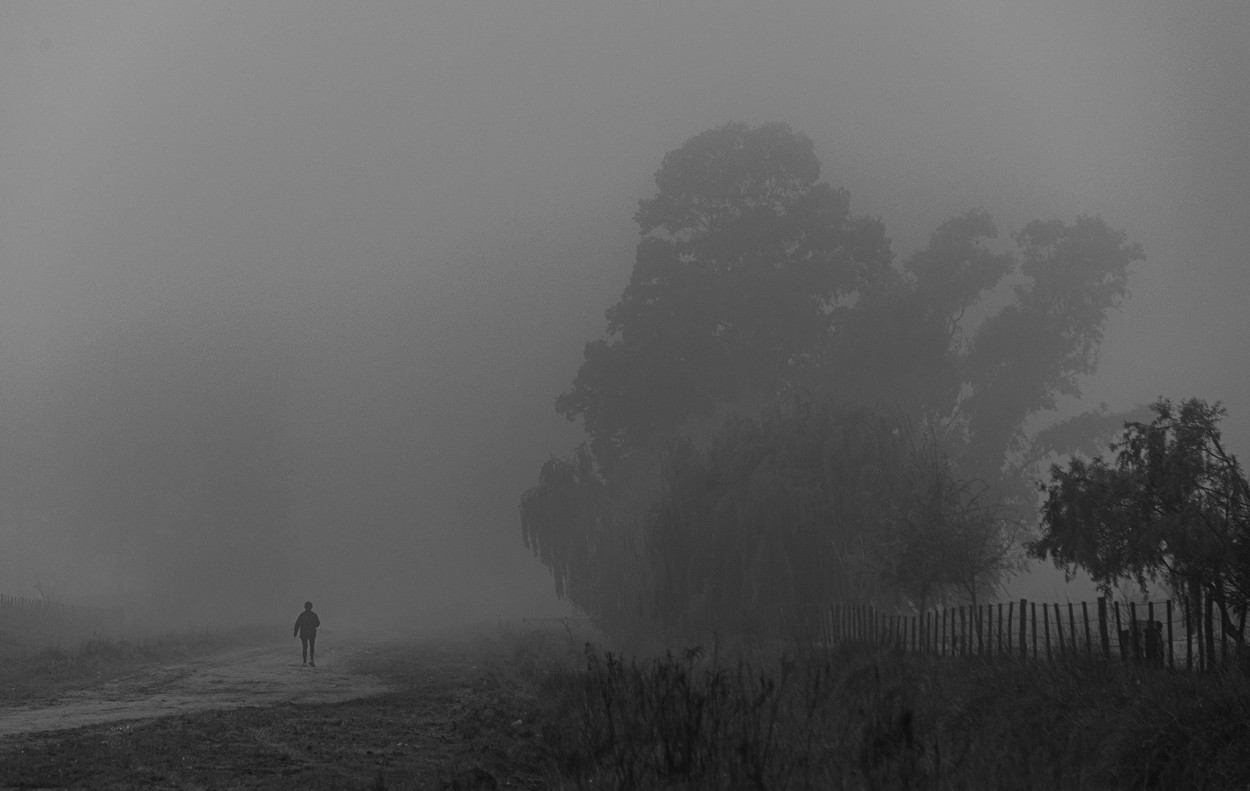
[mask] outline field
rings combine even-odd
[[[514,788],[1087,788],[1250,788],[1250,684],[1242,672],[1200,675],[1095,662],[1043,663],[919,657],[860,647],[739,652],[717,645],[627,659],[598,647],[569,624],[538,628],[531,624],[490,626],[418,636],[356,632],[326,633],[319,640],[318,668],[301,668],[297,641],[269,641],[258,632],[164,636],[136,642],[95,638],[73,647],[9,654],[0,681],[0,785],[7,788],[365,789]]]

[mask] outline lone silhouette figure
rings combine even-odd
[[[298,617],[295,623],[294,634],[301,639],[303,656],[303,665],[315,667],[315,644],[317,629],[320,625],[320,619],[312,609],[312,601],[305,601],[304,610]]]

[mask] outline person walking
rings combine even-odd
[[[317,629],[320,625],[320,619],[312,609],[313,605],[311,601],[305,601],[304,610],[297,618],[294,629],[294,635],[299,637],[302,643],[303,665],[315,667],[315,644]]]

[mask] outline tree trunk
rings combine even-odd
[[[1236,631],[1236,643],[1239,648],[1245,645],[1245,629],[1248,604],[1243,602],[1239,611],[1239,619]]]
[[[1221,660],[1226,662],[1228,658],[1228,635],[1234,631],[1232,620],[1228,610],[1228,606],[1222,582],[1217,582],[1215,598],[1219,610],[1221,627]]]
[[[1203,628],[1207,662],[1207,671],[1215,668],[1215,656],[1214,621],[1214,605],[1213,598],[1209,593],[1205,598],[1202,615]]]

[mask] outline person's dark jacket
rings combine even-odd
[[[304,610],[298,617],[295,623],[294,633],[303,639],[316,638],[316,631],[320,624],[318,616],[311,610]]]

